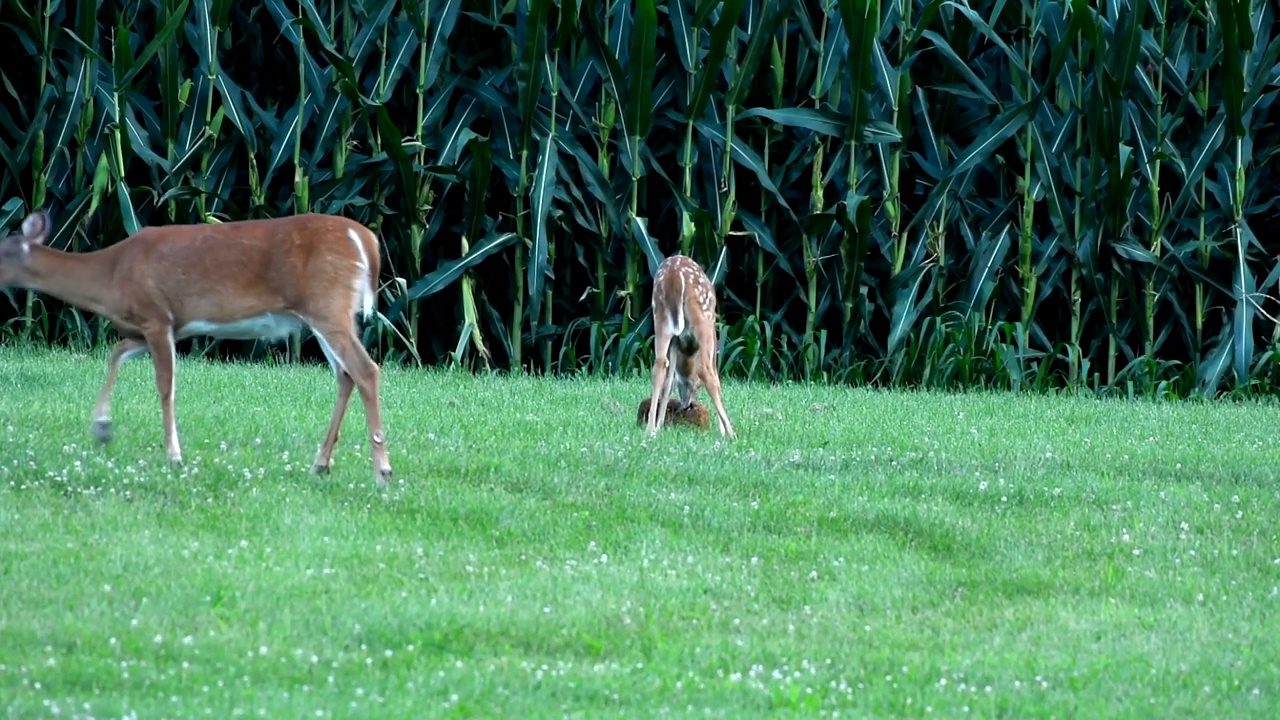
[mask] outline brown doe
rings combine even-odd
[[[716,320],[716,295],[714,287],[701,266],[688,256],[674,255],[663,260],[655,273],[652,306],[655,341],[655,362],[652,373],[652,393],[648,411],[648,433],[652,437],[665,423],[669,398],[674,387],[682,408],[687,409],[694,401],[700,388],[705,386],[714,406],[720,433],[734,439],[736,435],[723,405],[717,365]]]
[[[52,226],[47,212],[36,211],[23,220],[20,234],[0,240],[0,288],[21,287],[49,294],[73,306],[109,318],[121,337],[109,354],[107,374],[95,406],[90,430],[101,444],[111,441],[110,399],[120,365],[126,359],[149,351],[160,398],[168,459],[182,463],[174,409],[175,341],[198,335],[229,339],[277,341],[306,325],[314,334],[337,377],[337,396],[332,418],[312,470],[327,473],[353,387],[358,389],[365,407],[375,478],[383,486],[392,475],[381,417],[378,368],[356,334],[355,315],[372,316],[380,267],[379,241],[375,234],[360,223],[335,215],[309,214],[273,219],[148,227],[115,244],[96,251],[75,254],[46,247]]]

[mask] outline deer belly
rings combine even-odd
[[[266,340],[277,340],[285,338],[292,332],[300,328],[302,324],[298,317],[290,314],[274,313],[268,313],[230,322],[191,321],[179,328],[177,335],[178,339],[199,335],[208,336],[220,339],[239,340],[261,339]]]

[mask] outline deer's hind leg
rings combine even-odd
[[[325,436],[313,463],[312,472],[316,474],[328,473],[332,465],[332,454],[340,436],[340,430],[355,384],[339,359],[323,336],[316,332],[316,337],[334,372],[337,386],[337,392],[332,417]]]
[[[312,329],[321,337],[336,362],[346,376],[347,380],[360,394],[364,405],[376,482],[385,487],[393,473],[387,451],[380,404],[380,370],[358,339],[351,324],[342,329],[320,325]],[[336,443],[337,433],[335,428],[341,424],[341,413],[347,407],[344,398],[349,399],[352,388],[344,386],[340,373],[338,391],[338,399],[326,444],[330,453],[333,447],[327,443],[331,439]]]
[[[654,436],[665,420],[665,412],[673,378],[674,369],[669,357],[673,337],[666,328],[660,328],[655,335],[655,359],[652,371],[652,390],[648,418],[647,431],[650,436]]]
[[[161,403],[164,432],[169,461],[174,464],[182,464],[182,456],[176,422],[175,398],[176,394],[176,360],[175,339],[172,327],[165,326],[152,328],[146,331],[145,338],[152,357],[156,384]]]
[[[702,383],[706,388],[716,412],[718,428],[722,436],[726,436],[731,439],[735,438],[736,434],[730,421],[722,400],[722,390],[718,372],[715,336],[702,338],[701,347],[699,351],[699,362],[698,373]],[[703,335],[710,335],[713,331],[709,331]]]

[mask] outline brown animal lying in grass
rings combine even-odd
[[[708,408],[700,402],[695,400],[686,408],[682,409],[678,400],[671,397],[668,401],[667,412],[665,423],[671,425],[686,425],[705,430],[710,428],[710,413]],[[637,424],[646,426],[651,400],[647,397],[640,402],[637,414]]]

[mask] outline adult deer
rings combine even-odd
[[[337,216],[317,214],[234,222],[146,227],[116,244],[91,253],[68,253],[45,246],[52,228],[47,212],[36,211],[23,220],[20,234],[0,240],[0,288],[22,287],[51,295],[69,304],[110,319],[121,337],[109,355],[107,376],[98,397],[91,424],[92,434],[103,444],[111,440],[110,399],[121,362],[149,351],[160,398],[168,459],[182,463],[174,410],[175,341],[197,335],[229,339],[279,340],[305,324],[313,332],[337,376],[337,396],[332,418],[313,465],[313,472],[328,472],[339,431],[353,388],[358,389],[364,404],[376,481],[384,486],[391,475],[379,403],[379,371],[356,335],[355,314],[368,318],[373,313],[380,266],[379,241],[372,231],[357,222]]]
[[[705,386],[715,407],[719,432],[731,438],[737,437],[723,405],[717,365],[717,350],[715,324],[717,303],[715,289],[701,266],[688,256],[674,255],[663,260],[655,273],[652,306],[655,341],[655,362],[652,373],[652,388],[647,429],[652,437],[665,422],[669,397],[674,386],[682,409],[687,409],[694,401],[700,388]]]

